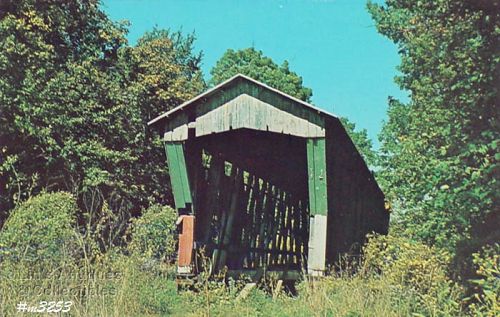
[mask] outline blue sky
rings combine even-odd
[[[313,89],[312,102],[319,107],[340,116],[346,116],[360,128],[366,128],[370,137],[378,148],[377,136],[386,117],[387,97],[392,96],[405,99],[406,94],[400,90],[393,81],[399,61],[396,46],[377,32],[367,11],[366,0],[214,0],[103,0],[103,8],[113,20],[127,20],[131,23],[128,38],[133,45],[142,34],[156,26],[160,28],[181,29],[185,32],[195,31],[197,38],[196,49],[205,53],[202,68],[206,79],[210,77],[209,71],[228,48],[239,49],[253,46],[278,63],[288,60],[291,69],[303,77],[304,85]]]

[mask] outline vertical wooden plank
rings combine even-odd
[[[268,188],[266,195],[265,221],[263,223],[265,224],[264,228],[265,228],[263,237],[262,242],[262,248],[266,250],[264,256],[264,261],[266,267],[270,264],[270,255],[268,251],[270,249],[269,244],[272,237],[272,231],[274,220],[274,216],[276,200],[275,199],[274,194],[276,187],[269,183],[267,188]]]
[[[223,217],[223,221],[224,225],[221,231],[221,237],[219,246],[220,250],[220,255],[218,260],[217,269],[221,270],[226,263],[227,253],[231,239],[233,227],[234,219],[239,205],[239,201],[241,193],[241,188],[243,185],[243,173],[240,169],[235,173],[237,168],[233,166],[233,171],[231,177],[231,183],[234,187],[232,189],[231,196],[228,208],[226,213],[224,213],[227,217]]]
[[[307,152],[308,178],[309,200],[309,206],[310,210],[316,210],[316,194],[315,187],[316,189],[315,180],[316,180],[315,175],[315,161],[314,156],[315,152],[314,145],[314,139],[307,139]]]
[[[277,231],[275,239],[276,239],[275,246],[275,250],[280,251],[280,252],[276,254],[275,259],[276,264],[282,264],[283,255],[281,251],[283,251],[282,245],[284,236],[284,230],[286,215],[285,216],[286,210],[286,192],[282,191],[280,197],[280,201],[277,207],[277,217],[278,223],[276,230]]]
[[[234,258],[231,260],[235,263],[234,267],[241,269],[243,268],[244,259],[247,253],[247,248],[244,243],[245,242],[245,238],[243,234],[246,223],[246,212],[248,204],[248,201],[250,197],[252,177],[246,172],[244,172],[244,177],[243,181],[245,185],[241,188],[241,198],[239,201],[238,209],[235,221],[235,227],[233,230],[232,239],[238,246],[238,251],[233,254]]]
[[[212,232],[211,226],[213,217],[216,212],[218,196],[219,187],[224,173],[224,163],[221,159],[214,155],[211,160],[210,167],[208,173],[208,179],[207,202],[204,208],[205,213],[202,217],[206,217],[206,226],[204,229],[204,236],[202,242],[207,244],[211,238]],[[202,215],[199,215],[200,218]]]
[[[223,171],[221,178],[222,182],[217,194],[218,198],[216,208],[217,227],[218,231],[217,232],[216,247],[214,250],[213,258],[213,262],[214,272],[222,267],[219,267],[220,257],[221,252],[224,248],[223,241],[225,235],[225,231],[227,227],[227,223],[230,212],[230,207],[231,201],[233,197],[234,191],[234,180],[236,173],[237,168],[233,165],[231,166],[230,177],[225,174],[226,163],[223,163],[224,166]]]
[[[259,231],[259,240],[257,246],[260,250],[259,262],[261,267],[265,266],[266,262],[265,260],[266,256],[265,247],[265,232],[269,217],[268,211],[269,207],[268,206],[270,203],[271,199],[268,193],[265,192],[263,194],[263,201],[262,220],[260,224]],[[267,192],[271,191],[272,188],[270,184],[266,182],[266,188]]]
[[[177,209],[181,209],[186,208],[186,204],[192,204],[192,199],[191,192],[188,178],[188,174],[184,155],[183,142],[165,142],[165,147],[171,180],[174,197],[174,201]]]
[[[290,253],[288,253],[287,260],[288,264],[293,262],[293,239],[292,228],[293,208],[294,204],[293,201],[294,197],[289,197],[292,195],[287,195],[288,200],[287,201],[287,218],[286,229],[285,250]]]
[[[194,231],[195,221],[194,216],[187,215],[183,215],[181,219],[182,232],[179,236],[178,253],[178,273],[191,273],[192,256],[193,252],[194,236]]]
[[[267,190],[267,183],[262,181],[262,185],[258,191],[258,194],[256,198],[255,209],[254,207],[251,228],[251,239],[250,248],[255,249],[257,246],[257,238],[259,233],[260,225],[260,219],[262,211],[264,197]],[[252,258],[254,266],[255,268],[258,264],[258,251],[253,251]]]
[[[327,194],[326,163],[325,142],[324,138],[307,139],[308,172],[309,184],[309,201],[310,219],[309,230],[308,253],[308,273],[314,275],[323,275],[326,267],[327,231],[327,217],[328,213]]]
[[[325,139],[322,138],[307,139],[307,152],[308,168],[309,190],[310,212],[311,215],[327,215],[327,189],[326,166]]]

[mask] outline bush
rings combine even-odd
[[[140,255],[142,257],[149,260],[157,260],[161,261],[173,257],[175,250],[177,236],[175,223],[177,218],[177,214],[175,210],[169,206],[153,205],[144,211],[141,217],[133,219],[130,231],[132,238],[129,245],[129,250],[134,254]]]
[[[447,270],[451,257],[446,251],[401,237],[390,236],[372,236],[364,249],[364,271],[370,274],[381,275],[390,283],[394,291],[407,294],[416,298],[417,309],[428,315],[435,315],[439,312],[445,315],[457,315],[460,311],[460,301],[461,289],[448,276]]]
[[[77,237],[78,233],[75,229],[75,223],[77,207],[75,199],[71,194],[62,192],[43,193],[28,200],[17,207],[12,211],[0,233],[0,259],[6,259],[14,261],[22,261],[46,263],[47,262],[58,263],[75,254]]]
[[[474,254],[473,257],[473,261],[477,269],[478,278],[471,281],[475,286],[475,288],[471,299],[476,301],[469,306],[471,314],[475,316],[500,316],[500,244],[497,243],[491,246],[484,247],[482,251]]]

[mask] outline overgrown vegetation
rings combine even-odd
[[[75,200],[69,193],[44,194],[31,198],[13,210],[10,216],[0,232],[0,260],[7,259],[14,262],[26,262],[31,263],[40,262],[44,265],[49,265],[63,261],[70,261],[75,258],[73,254],[76,246],[75,241],[77,237],[76,224],[77,209]]]
[[[256,316],[407,316],[412,314],[428,316],[457,316],[464,315],[463,289],[447,277],[446,253],[404,238],[390,237],[372,237],[365,249],[365,261],[360,265],[351,260],[346,262],[329,277],[320,280],[308,279],[298,283],[298,295],[294,297],[284,293],[272,294],[273,280],[272,275],[246,298],[238,298],[243,282],[202,279],[195,287],[195,292],[178,292],[174,279],[174,267],[162,261],[151,262],[146,266],[142,252],[126,255],[128,250],[116,247],[104,253],[100,253],[92,260],[85,257],[85,241],[80,238],[76,249],[81,261],[69,262],[63,258],[49,265],[7,255],[0,264],[0,314],[13,315],[17,303],[28,298],[35,304],[37,298],[63,298],[73,301],[72,314],[76,316],[100,315],[111,316],[169,315],[178,316],[237,316],[242,314]],[[482,277],[474,282],[489,290],[498,286],[494,264],[489,257],[482,255],[477,266]],[[493,316],[498,302],[487,298],[490,293],[482,291],[478,294],[487,305],[477,302],[470,309],[478,315]],[[151,223],[143,219],[142,224],[147,226],[156,224],[158,220],[152,219]],[[162,258],[167,255],[168,249],[156,255]],[[156,209],[153,214],[159,213],[162,209]]]
[[[500,240],[499,185],[498,179],[500,155],[498,149],[500,130],[498,111],[499,100],[500,56],[498,41],[500,34],[500,18],[499,1],[410,1],[390,0],[384,5],[369,3],[368,7],[379,31],[397,44],[401,56],[400,75],[395,79],[401,88],[410,93],[411,99],[406,105],[395,99],[389,101],[388,119],[381,134],[381,175],[386,195],[391,199],[398,214],[397,220],[406,235],[448,250],[453,254],[470,246],[467,257],[484,245]]]
[[[0,222],[0,315],[11,316],[21,300],[36,305],[40,300],[73,300],[72,316],[206,315],[223,316],[496,316],[500,315],[499,154],[498,98],[500,15],[500,1],[417,1],[387,0],[385,4],[367,4],[379,31],[398,45],[401,61],[398,83],[412,97],[406,105],[390,97],[388,117],[380,136],[382,146],[380,153],[374,152],[365,130],[355,131],[355,125],[344,118],[342,122],[369,164],[378,167],[376,174],[392,206],[391,236],[371,236],[361,259],[347,259],[325,279],[300,281],[296,297],[274,292],[276,284],[271,275],[245,299],[238,297],[244,281],[208,278],[204,272],[192,291],[177,293],[171,261],[175,258],[175,210],[164,206],[172,203],[161,140],[145,126],[148,120],[237,73],[243,73],[305,101],[311,101],[312,92],[286,61],[280,66],[257,49],[228,50],[212,70],[212,77],[206,85],[199,70],[203,55],[193,51],[194,35],[155,29],[145,34],[133,47],[126,42],[127,24],[112,22],[100,8],[98,0],[52,1],[30,0],[0,1]]]

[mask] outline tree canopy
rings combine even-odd
[[[401,74],[396,80],[400,87],[410,92],[411,100],[406,104],[391,98],[389,102],[388,119],[381,133],[382,179],[386,193],[392,199],[396,212],[395,217],[405,232],[410,236],[455,252],[460,245],[481,244],[498,241],[499,213],[499,161],[498,146],[500,131],[498,107],[499,103],[500,53],[499,49],[500,23],[499,1],[414,1],[390,0],[381,5],[369,2],[368,7],[379,31],[397,44],[401,58],[399,69]]]
[[[302,78],[294,72],[289,69],[289,65],[286,60],[280,65],[276,64],[271,58],[264,56],[263,52],[254,48],[248,48],[239,50],[228,49],[224,54],[217,62],[210,72],[212,76],[208,84],[214,85],[232,77],[239,73],[246,75],[254,79],[262,82],[274,88],[284,92],[303,101],[310,102],[312,95],[312,89],[303,86]]]
[[[91,188],[99,188],[107,197],[116,194],[137,210],[151,199],[165,203],[169,200],[166,188],[168,174],[158,136],[147,129],[146,122],[159,113],[175,106],[199,93],[205,86],[199,66],[202,54],[193,53],[194,36],[163,30],[154,30],[145,34],[135,46],[129,46],[125,38],[127,25],[112,22],[101,9],[97,0],[86,0],[55,2],[23,0],[3,2],[0,18],[0,88],[0,157],[0,213],[12,208],[13,204],[44,188],[51,190],[63,190],[80,193]]]

